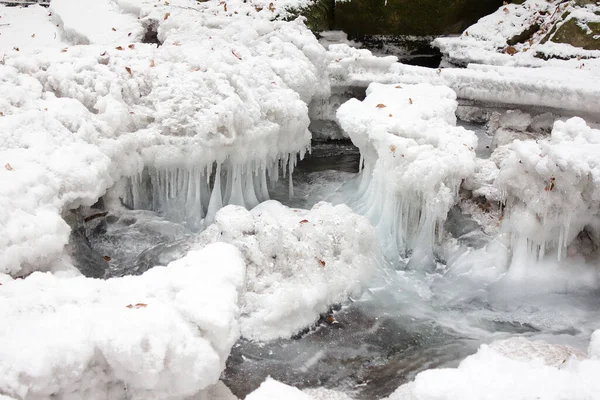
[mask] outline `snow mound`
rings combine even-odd
[[[287,385],[268,377],[258,388],[246,397],[247,400],[277,400],[281,399],[292,400],[350,400],[351,398],[343,393],[321,388],[313,389],[306,389],[302,391],[294,387]]]
[[[529,399],[536,398],[552,400],[565,399],[581,400],[586,399],[597,399],[600,392],[600,384],[596,378],[600,370],[600,362],[596,359],[585,359],[582,354],[565,346],[551,344],[519,338],[515,338],[483,345],[476,354],[468,357],[455,369],[445,369],[429,370],[418,374],[414,382],[402,386],[390,396],[388,400],[400,400],[483,399]]]
[[[310,210],[293,210],[275,201],[268,201],[249,211],[239,206],[227,206],[217,213],[215,223],[199,235],[198,246],[220,241],[235,245],[243,253],[247,267],[246,288],[241,300],[241,328],[243,336],[261,340],[268,340],[280,337],[289,337],[313,323],[333,304],[344,302],[348,297],[359,293],[362,285],[375,268],[375,242],[372,227],[364,217],[355,214],[345,205],[332,206],[328,203],[319,203]]]
[[[50,270],[60,257],[70,231],[59,214],[80,205],[91,205],[111,188],[110,197],[136,208],[150,208],[196,229],[213,220],[215,212],[227,203],[251,207],[268,198],[265,182],[278,180],[280,167],[290,177],[298,157],[302,157],[310,144],[308,104],[314,95],[326,96],[330,87],[325,79],[326,53],[300,19],[289,21],[278,20],[290,14],[285,10],[300,2],[230,1],[225,4],[179,0],[158,3],[146,0],[53,0],[50,17],[39,6],[23,9],[0,6],[4,21],[18,40],[3,50],[0,67],[0,144],[0,162],[11,182],[0,190],[0,227],[1,247],[8,257],[1,257],[0,270],[18,276],[37,270]],[[32,38],[30,18],[38,22],[41,30]],[[27,44],[18,42],[27,32]]]
[[[117,278],[105,281],[79,277],[62,279],[47,273],[34,273],[26,279],[4,282],[0,289],[0,311],[3,321],[0,331],[0,388],[5,395],[29,399],[55,398],[118,399],[184,399],[217,382],[231,347],[239,337],[238,298],[244,284],[244,263],[238,250],[223,243],[208,246],[164,267],[157,267],[138,277]]]
[[[496,185],[503,189],[509,217],[505,222],[512,234],[512,247],[516,257],[525,256],[542,259],[547,252],[555,251],[558,260],[565,259],[567,247],[584,228],[595,239],[600,231],[600,131],[589,127],[583,119],[573,118],[565,122],[556,121],[550,137],[537,140],[517,140],[508,146],[508,156],[501,162]]]
[[[268,377],[260,386],[260,387],[246,397],[246,400],[273,400],[277,399],[296,400],[314,400],[314,398],[304,393],[295,387],[289,386]]]
[[[341,106],[337,114],[342,127],[359,149],[364,160],[364,169],[357,197],[353,206],[360,213],[368,217],[377,229],[385,243],[392,243],[385,253],[392,258],[411,250],[417,250],[430,261],[436,233],[442,235],[443,225],[450,207],[456,203],[460,182],[474,171],[477,140],[475,134],[455,125],[456,95],[450,88],[426,84],[412,85],[385,85],[374,83],[369,86],[365,101],[350,100]]]

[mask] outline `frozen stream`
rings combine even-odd
[[[337,305],[316,324],[293,338],[261,343],[242,339],[234,347],[222,378],[235,394],[242,398],[257,387],[269,375],[278,380],[301,388],[324,387],[343,391],[358,399],[376,399],[386,397],[400,385],[409,381],[420,371],[431,368],[456,366],[464,357],[474,353],[480,344],[518,334],[573,346],[585,351],[591,332],[600,320],[596,311],[600,306],[599,293],[564,290],[546,290],[544,282],[533,282],[527,285],[496,284],[485,286],[468,276],[451,275],[442,267],[434,272],[408,271],[373,260],[374,267],[378,271],[362,297]],[[119,215],[111,215],[92,237],[92,246],[98,254],[110,255],[111,276],[116,276],[142,272],[154,265],[163,265],[184,255],[192,234],[181,225],[166,221],[150,211],[129,211]],[[322,200],[339,201],[350,196],[358,169],[359,151],[347,142],[314,143],[311,155],[298,165],[293,175],[295,196],[289,200],[286,181],[281,181],[271,192],[272,197],[291,207],[308,208]],[[451,211],[446,230],[462,234],[477,229],[467,215]],[[482,127],[470,125],[480,138],[479,158],[488,156],[491,140]]]

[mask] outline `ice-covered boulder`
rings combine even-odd
[[[112,200],[120,198],[131,207],[153,209],[197,229],[203,217],[211,221],[216,211],[226,203],[250,207],[267,198],[266,180],[276,180],[282,167],[286,176],[310,145],[308,103],[315,94],[325,96],[330,87],[325,79],[325,51],[301,20],[283,21],[294,2],[232,0],[225,4],[179,0],[158,3],[146,0],[55,0],[48,11],[37,6],[25,9],[0,6],[1,17],[11,35],[2,35],[0,74],[0,133],[2,173],[9,182],[0,191],[0,249],[7,254],[0,258],[0,271],[16,275],[55,268],[68,237],[68,228],[59,215],[65,210],[82,205],[91,205],[111,187]]]
[[[218,382],[231,348],[239,336],[239,315],[238,300],[245,284],[245,268],[243,258],[235,247],[220,243],[210,245],[199,251],[191,251],[183,258],[164,267],[157,267],[141,276],[99,280],[81,277],[63,278],[47,273],[35,273],[23,280],[4,281],[0,287],[0,315],[3,322],[0,327],[0,392],[19,399],[75,398],[98,399],[185,399]]]
[[[559,260],[567,256],[567,246],[585,229],[596,243],[600,229],[600,131],[589,127],[583,119],[573,118],[565,122],[559,121],[555,123],[550,137],[536,140],[517,140],[508,146],[506,156],[501,163],[496,183],[504,192],[507,209],[504,223],[512,234],[513,257],[517,258],[525,256],[535,259],[542,259],[546,253],[553,252]]]
[[[373,229],[365,218],[355,214],[345,205],[332,206],[328,203],[319,203],[311,210],[297,210],[286,207],[275,201],[268,201],[249,211],[239,206],[228,206],[218,212],[214,223],[198,236],[194,249],[218,241],[229,243],[237,247],[243,254],[247,265],[246,287],[241,299],[241,328],[243,336],[263,340],[290,336],[313,323],[333,305],[346,301],[349,296],[358,295],[363,285],[377,267],[375,259],[375,241]]]
[[[377,228],[385,243],[391,243],[385,253],[393,259],[407,255],[407,251],[415,250],[421,259],[425,257],[430,262],[436,235],[442,236],[444,221],[448,212],[457,200],[458,192],[462,180],[475,170],[475,149],[477,145],[477,138],[474,133],[456,125],[455,111],[457,106],[455,93],[446,87],[423,84],[416,85],[382,84],[373,83],[369,87],[364,101],[350,100],[339,108],[337,115],[342,127],[360,150],[364,161],[364,169],[357,195],[353,205],[358,212],[367,216]]]

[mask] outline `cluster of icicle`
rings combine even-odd
[[[456,199],[460,188],[461,179],[450,179],[441,185],[446,195],[444,200],[432,198],[421,193],[414,191],[409,187],[399,193],[397,185],[387,179],[385,163],[381,159],[373,160],[363,159],[361,155],[361,169],[360,182],[356,195],[351,201],[351,205],[354,211],[367,217],[376,228],[378,235],[386,246],[383,250],[384,254],[389,260],[410,258],[412,264],[431,264],[434,260],[433,251],[437,243],[441,243],[444,231],[443,227],[449,209]]]
[[[279,181],[280,174],[288,179],[289,197],[293,196],[292,175],[298,159],[303,157],[303,152],[282,154],[278,158],[260,161],[255,160],[244,163],[237,163],[229,158],[222,162],[214,162],[190,168],[178,166],[167,168],[145,167],[142,172],[127,179],[126,185],[122,198],[125,205],[133,209],[158,211],[171,221],[184,223],[192,230],[199,230],[213,222],[216,212],[227,205],[238,205],[251,209],[260,203],[269,199],[268,182],[272,185]]]

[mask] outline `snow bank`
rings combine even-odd
[[[51,268],[68,239],[68,228],[59,213],[82,204],[91,205],[112,186],[112,198],[122,197],[129,206],[152,208],[198,229],[203,217],[210,223],[216,211],[225,204],[252,206],[267,198],[266,179],[277,180],[282,167],[286,177],[311,143],[307,105],[315,94],[328,93],[329,87],[324,77],[325,51],[300,20],[281,21],[294,2],[247,2],[235,0],[222,4],[216,2],[194,3],[182,0],[159,3],[143,0],[53,0],[49,18],[39,7],[9,9],[0,5],[3,19],[17,39],[4,50],[0,72],[3,97],[0,101],[1,162],[11,183],[2,188],[0,222],[1,249],[9,255],[0,259],[0,271],[17,275]],[[20,44],[31,17],[40,23],[40,33],[26,31],[28,44]]]
[[[597,399],[600,392],[600,384],[597,379],[600,368],[600,361],[594,356],[597,343],[593,339],[590,347],[589,358],[568,347],[520,338],[515,338],[483,345],[476,354],[466,358],[456,369],[442,369],[430,370],[420,373],[412,383],[401,386],[388,400],[478,399],[530,399],[534,398],[547,399],[571,399],[576,400]]]
[[[164,267],[157,267],[141,276],[118,278],[105,281],[85,278],[60,278],[47,273],[34,273],[26,279],[4,282],[0,288],[0,312],[3,322],[0,329],[0,387],[5,395],[30,399],[54,398],[119,399],[184,399],[217,382],[231,347],[239,336],[237,300],[244,284],[244,263],[239,252],[232,246],[220,243],[208,246]]]
[[[600,56],[600,50],[588,50],[563,43],[554,43],[550,38],[565,24],[573,21],[587,30],[584,24],[590,22],[595,23],[600,21],[600,17],[596,14],[600,9],[597,5],[578,6],[576,1],[556,1],[529,0],[521,4],[510,4],[502,6],[494,13],[482,18],[475,24],[469,27],[459,37],[438,38],[433,42],[448,58],[452,62],[465,65],[469,63],[538,67],[546,65],[564,66],[569,68],[596,69],[600,66],[600,60],[592,60]]]
[[[375,268],[375,242],[372,227],[366,219],[355,214],[345,205],[332,206],[328,203],[319,203],[311,210],[293,210],[275,201],[268,201],[249,211],[241,207],[229,206],[218,212],[214,223],[199,235],[197,247],[218,241],[233,244],[243,253],[247,266],[246,289],[241,300],[241,325],[242,335],[248,338],[266,340],[282,337],[289,337],[317,320],[320,313],[326,312],[331,305],[346,301],[349,296],[358,294],[362,286]]]
[[[383,85],[374,83],[369,86],[365,101],[350,100],[339,108],[337,115],[342,127],[360,150],[365,165],[357,197],[353,205],[358,212],[366,215],[377,228],[379,234],[389,246],[386,254],[392,258],[411,250],[419,250],[419,258],[426,257],[430,261],[436,233],[442,235],[443,223],[450,208],[457,200],[458,190],[462,180],[473,172],[477,138],[473,133],[455,125],[456,121],[455,112],[457,106],[455,93],[449,88],[425,84],[415,85]]]

